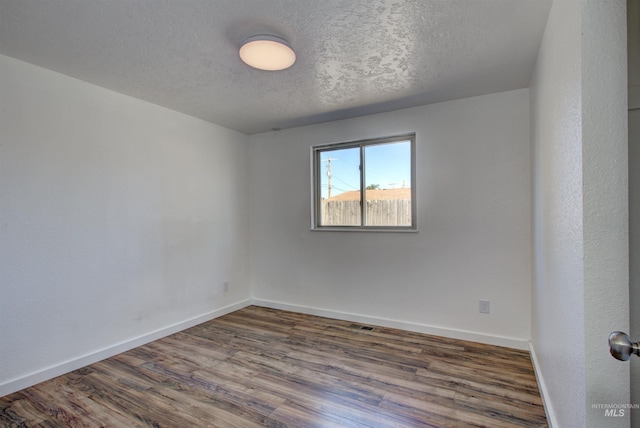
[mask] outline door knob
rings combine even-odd
[[[627,361],[634,354],[640,356],[640,342],[632,342],[629,336],[626,333],[615,331],[610,334],[609,339],[610,353],[615,358],[622,361]]]

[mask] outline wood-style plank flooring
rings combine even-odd
[[[7,396],[0,399],[0,426],[33,427],[273,427],[546,427],[547,423],[528,352],[379,327],[371,331],[354,328],[351,322],[251,306]]]

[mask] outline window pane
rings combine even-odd
[[[324,151],[320,152],[319,176],[321,196],[320,216],[321,226],[359,226],[361,222],[360,187],[360,174],[359,170],[360,160],[360,152],[358,147]]]
[[[366,212],[365,225],[370,226],[411,226],[411,202],[411,141],[401,141],[399,142],[379,144],[365,146],[365,198]]]
[[[338,226],[348,230],[362,230],[417,231],[415,207],[416,208],[414,181],[415,177],[415,133],[398,136],[329,144],[312,148],[314,164],[313,221],[312,227],[316,230],[335,230]]]

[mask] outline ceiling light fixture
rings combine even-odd
[[[264,35],[259,35],[250,37],[244,41],[239,52],[241,59],[250,66],[261,70],[272,71],[283,70],[292,66],[296,62],[296,57],[295,53],[287,41],[276,36]]]

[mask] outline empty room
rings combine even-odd
[[[640,101],[640,2],[633,0],[0,0],[0,426],[327,427],[627,427],[640,425],[640,339],[639,293],[634,290],[640,233],[637,194],[638,129]]]

